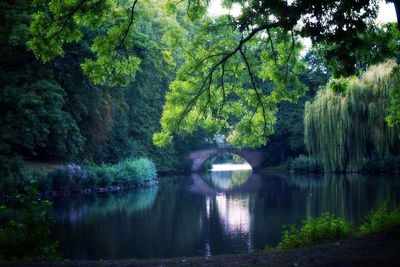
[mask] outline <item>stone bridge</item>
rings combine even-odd
[[[206,160],[218,154],[225,154],[223,153],[235,154],[241,157],[247,161],[252,168],[254,170],[259,168],[263,162],[266,155],[265,151],[261,150],[253,149],[244,149],[228,147],[222,147],[220,148],[214,148],[195,151],[191,152],[188,157],[192,162],[192,171],[199,171]]]

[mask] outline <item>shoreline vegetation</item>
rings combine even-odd
[[[103,164],[99,165],[89,164],[70,164],[62,166],[55,166],[51,168],[26,168],[21,172],[18,182],[11,184],[3,183],[1,186],[0,201],[5,201],[14,199],[18,194],[18,192],[23,192],[26,186],[32,186],[38,191],[37,195],[41,197],[48,197],[67,196],[79,193],[85,193],[98,192],[96,193],[118,191],[152,185],[156,183],[157,172],[154,163],[150,160],[146,158],[128,158],[116,164]]]
[[[321,174],[326,173],[348,174],[352,173],[369,174],[393,174],[400,173],[400,156],[374,157],[369,159],[365,159],[360,165],[359,170],[348,171],[332,171],[324,170],[322,161],[317,160],[311,155],[304,155],[302,154],[297,157],[293,159],[289,158],[285,163],[279,165],[273,166],[267,166],[261,169],[267,171],[287,172],[308,174],[309,173]]]

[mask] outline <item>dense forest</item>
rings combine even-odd
[[[84,74],[80,66],[83,58],[92,57],[92,53],[88,43],[88,37],[67,46],[65,56],[46,63],[36,60],[32,52],[25,45],[31,35],[29,31],[32,15],[36,10],[30,1],[3,1],[2,5],[1,46],[1,79],[2,83],[1,98],[1,165],[2,177],[9,177],[19,170],[18,164],[21,159],[56,162],[78,162],[113,163],[129,157],[145,156],[154,160],[159,170],[185,169],[182,157],[187,150],[207,142],[205,133],[181,137],[171,145],[163,149],[155,147],[152,143],[152,135],[159,127],[159,121],[168,85],[174,75],[174,67],[168,64],[167,57],[161,57],[164,47],[159,41],[165,30],[160,29],[160,22],[144,19],[141,23],[140,39],[136,39],[134,50],[141,63],[136,75],[129,78],[124,87],[111,87],[107,85],[97,85]],[[150,10],[148,16],[152,16],[156,10]],[[161,8],[154,3],[155,8]]]

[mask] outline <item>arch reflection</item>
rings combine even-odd
[[[222,190],[231,190],[237,187],[241,187],[248,181],[252,174],[252,170],[247,169],[247,170],[224,171],[214,171],[205,173],[202,177],[208,184],[214,188]]]

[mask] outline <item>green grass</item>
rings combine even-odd
[[[322,215],[316,218],[309,218],[303,222],[302,226],[298,229],[293,225],[286,227],[287,229],[283,231],[282,241],[277,246],[278,249],[289,249],[293,248],[304,247],[336,240],[351,238],[354,234],[354,226],[347,220],[328,213],[323,213]]]
[[[298,229],[295,225],[284,226],[284,231],[282,233],[282,241],[277,245],[276,249],[288,249],[304,247],[351,238],[355,236],[362,236],[371,233],[380,231],[400,224],[400,207],[390,211],[387,200],[375,210],[371,210],[364,220],[361,226],[356,230],[352,223],[344,218],[328,213],[323,213],[320,217],[306,219]]]
[[[396,225],[400,225],[400,206],[392,211],[390,210],[388,205],[388,201],[385,201],[382,205],[375,210],[373,210],[369,213],[360,227],[358,234],[363,235],[374,232],[389,228]]]

